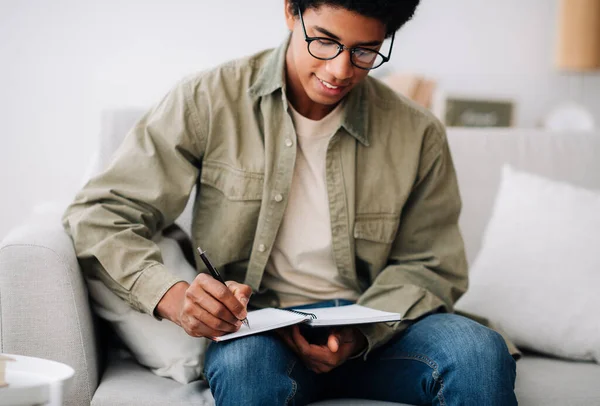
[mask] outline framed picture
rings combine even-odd
[[[443,103],[443,110],[440,116],[447,127],[512,127],[514,123],[514,102],[509,100],[495,99],[485,99],[452,97],[447,97]]]

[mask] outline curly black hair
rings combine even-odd
[[[306,9],[313,8],[317,8],[323,5],[334,7],[340,7],[360,14],[364,16],[374,18],[382,22],[386,25],[387,29],[386,37],[390,36],[399,29],[412,18],[421,0],[288,0],[294,14],[297,15],[299,8],[303,13]]]

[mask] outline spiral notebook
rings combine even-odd
[[[402,316],[398,313],[387,312],[373,309],[355,304],[343,306],[309,309],[285,309],[267,308],[248,312],[247,317],[250,327],[243,325],[237,332],[228,334],[214,338],[218,342],[225,341],[237,338],[260,333],[297,324],[304,323],[310,326],[333,326],[400,321]]]

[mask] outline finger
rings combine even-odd
[[[190,315],[183,315],[181,318],[182,323],[182,327],[187,334],[193,337],[206,337],[212,340],[217,336],[224,334],[222,332],[211,329],[199,320],[194,317]]]
[[[297,353],[304,362],[307,367],[317,374],[328,372],[341,363],[337,355],[330,352],[326,346],[313,345],[307,342],[305,338],[301,334],[298,326],[293,326],[291,329],[291,337],[287,335],[291,342]]]
[[[203,311],[207,312],[229,324],[236,327],[239,325],[239,320],[219,301],[207,292],[200,289],[188,289],[186,292],[186,298],[192,303],[196,305],[195,308],[191,308],[187,309],[189,314],[194,314],[194,316],[198,318]]]
[[[213,334],[213,336],[220,336],[224,334],[238,331],[241,326],[241,321],[237,321],[238,325],[233,325],[217,317],[206,311],[199,313],[199,316],[195,317],[203,324],[212,330],[217,332],[217,334]]]
[[[299,326],[295,325],[293,326],[292,327],[292,336],[293,340],[299,351],[303,353],[310,353],[311,351],[311,345],[304,337],[300,332]]]
[[[316,361],[321,362],[331,363],[331,361],[333,354],[327,347],[326,345],[320,345],[310,344],[302,335],[298,326],[296,325],[292,327],[292,337],[295,344],[303,357],[311,359]]]
[[[228,287],[210,276],[206,274],[201,274],[196,277],[195,281],[208,293],[218,301],[224,305],[231,314],[239,320],[246,318],[247,314],[245,306],[235,297]]]
[[[301,354],[299,354],[299,356],[302,360],[305,366],[312,371],[318,374],[322,373],[327,372],[332,369],[325,364],[311,358],[306,357]]]
[[[290,332],[283,329],[282,329],[275,330],[279,336],[290,349],[295,353],[300,356],[301,355],[294,341],[289,333]]]
[[[252,294],[252,290],[250,286],[238,283],[234,281],[225,281],[229,289],[245,308],[247,308],[247,305]]]
[[[317,365],[312,368],[311,368],[315,373],[320,374],[327,373],[334,369],[334,367],[328,366],[321,364],[317,364]]]
[[[335,353],[339,351],[339,350],[342,345],[354,343],[355,339],[353,330],[350,328],[342,328],[333,330],[332,330],[328,338],[327,343],[329,350]]]
[[[310,361],[307,366],[314,372],[318,374],[326,373],[329,372],[334,369],[337,365],[333,365],[317,361]]]

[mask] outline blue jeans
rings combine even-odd
[[[414,323],[406,330],[368,355],[366,362],[363,358],[351,359],[327,374],[317,374],[306,368],[293,351],[272,332],[242,338],[221,343],[211,343],[207,351],[205,362],[205,374],[217,405],[301,405],[327,398],[360,398],[412,404],[509,406],[517,404],[514,389],[516,365],[501,336],[495,332],[469,319],[453,314],[432,314]],[[348,301],[334,300],[305,306],[304,309],[348,304]]]

